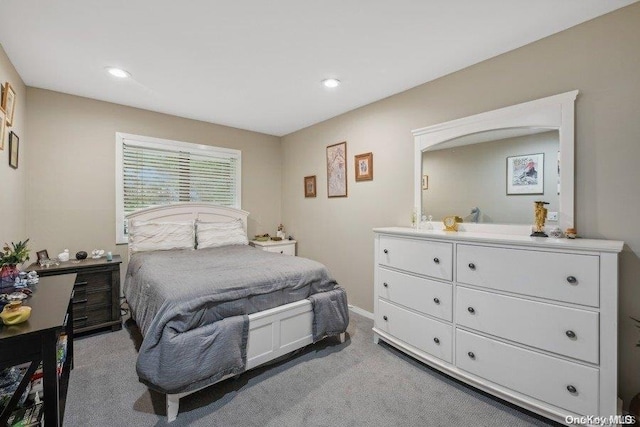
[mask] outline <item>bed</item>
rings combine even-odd
[[[181,203],[140,210],[127,216],[130,234],[130,258],[124,285],[124,294],[143,336],[136,367],[140,381],[149,387],[166,395],[168,421],[173,421],[177,417],[180,398],[273,360],[326,337],[337,336],[343,343],[348,320],[346,293],[336,283],[323,265],[312,260],[267,252],[247,245],[246,232],[247,212],[205,203]],[[193,224],[194,241],[198,241],[198,250],[188,246],[189,224]]]

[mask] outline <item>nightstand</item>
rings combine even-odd
[[[120,269],[121,259],[119,255],[113,255],[113,261],[107,261],[105,257],[97,259],[89,258],[82,260],[73,259],[65,262],[61,262],[58,266],[42,267],[36,263],[30,265],[26,271],[36,271],[40,277],[54,276],[72,273],[77,274],[74,286],[74,296],[72,301],[73,311],[73,333],[80,333],[108,327],[114,331],[121,329],[120,303],[119,299],[120,291]]]
[[[285,255],[294,256],[296,255],[296,240],[287,240],[275,241],[271,240],[265,241],[261,241],[251,240],[249,243],[250,245],[265,251],[283,254]]]

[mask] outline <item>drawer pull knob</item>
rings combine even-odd
[[[468,312],[472,314],[476,313],[475,312],[475,309],[472,307],[468,307]]]
[[[440,342],[439,338],[436,337],[433,339],[436,344],[439,344]]]
[[[434,263],[439,264],[440,262],[439,258],[436,257],[433,259]]]
[[[437,297],[433,299],[434,303],[436,304],[440,304],[440,302],[439,297],[438,299]]]
[[[389,284],[388,286],[388,283],[384,282],[383,285],[385,288],[388,288]]]
[[[475,359],[475,354],[472,352],[468,352],[468,356],[472,359]]]
[[[567,330],[566,332],[566,336],[569,338],[576,338],[576,336],[575,332],[571,330]]]
[[[475,270],[476,268],[475,264],[473,263],[469,263],[468,266],[471,270]]]
[[[576,387],[573,386],[573,385],[569,385],[568,384],[567,389],[570,393],[575,394],[577,391]]]
[[[568,281],[566,282],[573,284],[577,283],[577,281],[576,277],[572,276],[568,276],[566,280]]]
[[[388,318],[385,314],[383,317],[383,320],[387,321],[388,319]]]
[[[386,249],[385,249],[382,251],[386,254],[388,254],[388,250]]]

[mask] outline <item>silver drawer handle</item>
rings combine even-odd
[[[439,258],[436,257],[433,259],[434,263],[439,264],[440,262]]]
[[[439,344],[440,342],[439,338],[436,337],[433,339],[436,344]]]
[[[568,384],[567,389],[570,393],[575,394],[577,391],[576,387],[573,386],[573,385],[569,385]]]
[[[471,270],[475,270],[476,268],[475,264],[473,263],[469,263],[468,266]]]
[[[438,299],[437,297],[433,299],[434,303],[436,304],[440,304],[440,302],[439,297]]]
[[[575,332],[571,330],[567,330],[566,332],[566,336],[571,339],[576,338],[576,336]]]
[[[475,354],[472,352],[468,352],[468,356],[472,359],[475,359]]]
[[[389,284],[388,286],[388,283],[384,282],[383,285],[385,288],[388,288]]]
[[[387,321],[388,319],[388,318],[385,314],[383,317],[383,320]]]
[[[382,251],[386,254],[388,254],[388,250],[386,249],[385,249]]]
[[[475,309],[472,307],[468,307],[468,312],[472,314],[475,314]]]
[[[568,276],[566,280],[567,280],[568,283],[573,284],[577,283],[577,281],[576,277],[572,276]]]

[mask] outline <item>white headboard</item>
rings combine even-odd
[[[247,229],[247,219],[249,212],[243,210],[202,202],[180,202],[167,205],[155,206],[139,210],[125,216],[130,221],[169,221],[198,220],[206,222],[218,222],[233,221],[237,219],[241,219],[246,233]]]
[[[130,221],[140,220],[145,221],[168,221],[191,220],[197,220],[209,222],[219,222],[232,221],[238,219],[242,220],[246,233],[248,212],[243,210],[202,202],[180,202],[167,205],[155,206],[139,210],[129,214],[125,217]]]

